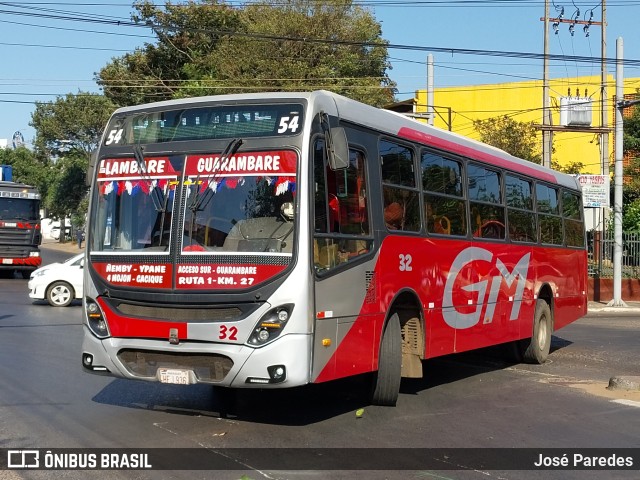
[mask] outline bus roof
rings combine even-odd
[[[580,191],[580,185],[575,177],[513,156],[502,150],[467,137],[432,126],[392,111],[380,109],[325,90],[310,92],[269,92],[196,97],[179,99],[120,108],[114,114],[125,114],[151,109],[179,107],[187,104],[195,106],[213,102],[234,102],[274,100],[306,100],[310,107],[317,105],[325,105],[329,102],[333,104],[342,120],[371,128],[383,133],[413,141],[517,172],[545,181]]]

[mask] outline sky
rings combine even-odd
[[[426,0],[422,1],[354,0],[370,9],[382,26],[382,35],[391,45],[388,52],[391,64],[388,74],[398,85],[398,101],[412,98],[416,90],[426,88],[426,56],[432,52],[434,59],[434,84],[436,88],[512,82],[542,78],[544,0]],[[13,2],[0,2],[0,139],[8,139],[10,145],[15,132],[20,132],[29,145],[36,133],[29,125],[35,102],[47,102],[69,93],[100,92],[93,75],[113,59],[155,40],[149,29],[117,25],[118,20],[129,21],[134,8],[126,0],[78,0],[56,1],[25,0]],[[579,23],[571,36],[569,24],[561,23],[556,35],[550,26],[549,54],[571,58],[551,61],[549,71],[550,79],[600,74],[602,27],[591,24],[588,37]],[[640,0],[606,0],[606,29],[607,57],[613,59],[616,54],[616,39],[622,37],[624,44],[624,78],[640,77]],[[588,20],[592,11],[594,23],[602,21],[602,4],[594,0],[590,2],[553,0],[550,4],[550,17],[557,17],[564,6],[564,19]],[[95,18],[114,20],[114,25],[86,21]],[[615,77],[615,66],[611,61],[606,70]],[[592,57],[594,61],[577,61],[575,57]],[[473,50],[477,54],[462,54],[459,50]],[[609,97],[616,93],[612,85]]]

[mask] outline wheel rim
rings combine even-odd
[[[538,334],[538,345],[540,350],[544,350],[546,345],[547,331],[547,320],[546,316],[542,316],[539,321]]]
[[[69,301],[70,297],[70,292],[68,288],[59,285],[53,288],[50,296],[53,303],[57,305],[62,305]]]

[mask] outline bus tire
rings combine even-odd
[[[532,364],[543,364],[546,360],[549,354],[551,341],[552,327],[553,324],[551,311],[548,303],[544,300],[538,299],[536,304],[533,330],[533,334],[523,355],[524,362]]]
[[[401,379],[402,351],[402,340],[400,323],[398,314],[394,313],[387,322],[383,334],[380,347],[378,366],[378,371],[375,372],[372,386],[371,403],[375,405],[386,406],[395,406],[398,399]]]

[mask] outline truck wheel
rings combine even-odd
[[[68,306],[74,298],[75,294],[73,288],[68,283],[61,281],[56,281],[49,286],[46,293],[47,300],[51,306],[62,307]]]
[[[384,406],[395,406],[398,398],[401,380],[402,350],[402,338],[399,318],[397,313],[394,313],[388,321],[384,331],[380,347],[378,370],[374,375],[371,399],[372,404]]]
[[[550,349],[552,329],[553,324],[551,311],[548,303],[544,300],[538,299],[536,304],[532,338],[529,339],[527,347],[523,354],[523,358],[526,363],[537,364],[543,364],[547,359]]]

